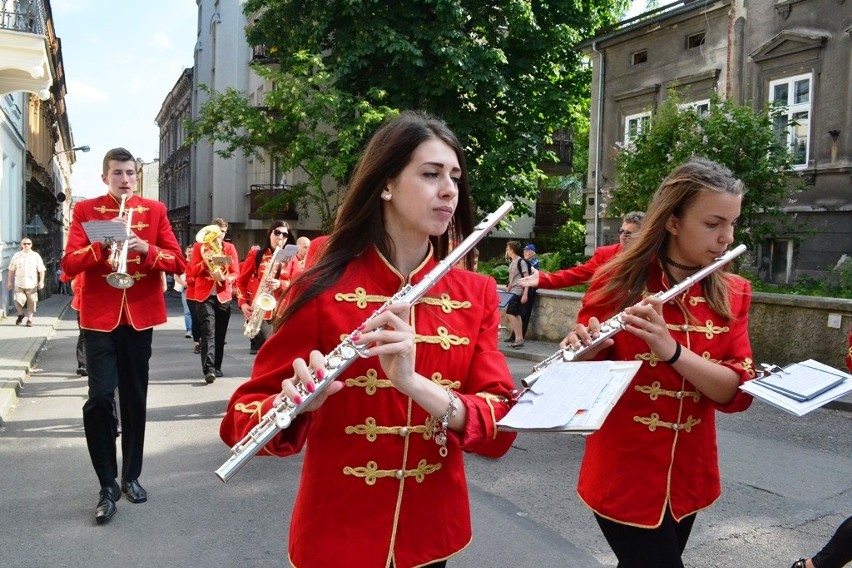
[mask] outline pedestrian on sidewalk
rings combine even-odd
[[[83,421],[89,454],[100,485],[99,499],[95,511],[95,520],[99,525],[108,522],[116,512],[116,502],[123,492],[132,503],[147,502],[147,493],[138,480],[142,470],[147,398],[153,327],[168,321],[160,273],[183,273],[185,262],[162,203],[134,195],[138,181],[136,158],[124,148],[113,148],[104,155],[102,180],[108,187],[107,194],[75,203],[62,269],[69,278],[84,274],[80,296],[80,326],[84,330],[88,379],[88,398],[83,407]],[[111,245],[90,241],[83,224],[90,221],[110,221],[121,224],[123,232],[130,216],[131,225],[126,227],[128,240]],[[122,430],[121,441],[122,458],[121,485],[117,481],[118,475],[116,441],[118,425],[113,413],[116,386],[118,390]],[[126,259],[126,275],[133,282],[130,287],[115,287],[107,277],[118,271],[112,260],[114,256]]]
[[[733,243],[734,228],[740,216],[744,185],[726,168],[706,159],[694,158],[672,171],[655,192],[636,242],[596,272],[578,315],[578,324],[561,343],[577,350],[600,333],[600,323],[618,314],[625,329],[580,357],[617,361],[643,361],[640,368],[600,429],[588,437],[578,480],[578,495],[591,510],[621,567],[683,567],[682,556],[698,512],[707,508],[721,496],[715,422],[716,410],[729,413],[747,410],[752,399],[738,387],[755,376],[748,331],[751,290],[749,281],[720,269],[688,288],[674,300],[663,305],[656,294],[686,279],[713,261]]]
[[[25,316],[26,318],[26,326],[31,327],[38,300],[38,291],[44,289],[44,280],[46,268],[40,255],[32,249],[32,240],[28,237],[24,237],[21,242],[21,251],[16,252],[11,258],[8,268],[8,289],[12,291],[17,312],[16,325],[20,325]]]
[[[520,241],[508,241],[506,248],[506,254],[509,260],[509,271],[507,287],[507,291],[512,294],[505,311],[507,320],[511,331],[509,347],[516,348],[521,348],[524,344],[523,322],[522,317],[524,306],[529,300],[528,296],[529,288],[519,284],[520,278],[531,275],[530,265],[522,256],[523,250]]]

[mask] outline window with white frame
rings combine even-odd
[[[646,130],[649,125],[651,117],[651,112],[644,112],[638,114],[628,115],[625,117],[624,128],[624,144],[626,145]]]
[[[769,101],[785,107],[775,119],[775,130],[781,140],[787,144],[793,157],[794,168],[803,168],[807,166],[809,158],[809,139],[812,83],[811,74],[804,74],[769,82]]]
[[[691,109],[695,111],[698,117],[705,117],[709,115],[710,107],[710,102],[708,98],[703,100],[693,101],[692,102],[682,103],[678,105],[681,110]]]

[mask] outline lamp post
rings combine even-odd
[[[79,146],[57,152],[53,156],[55,157],[65,153],[76,151],[78,150],[85,153],[90,151],[90,146],[86,145],[82,145],[84,146]]]

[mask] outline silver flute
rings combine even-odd
[[[623,316],[625,312],[620,312],[600,324],[600,333],[589,345],[585,345],[575,349],[569,346],[554,353],[533,367],[533,373],[521,380],[523,386],[527,388],[531,387],[541,374],[540,372],[555,361],[560,360],[568,362],[575,360],[590,350],[595,348],[619,332],[624,328]],[[694,284],[727,264],[748,250],[746,245],[741,244],[720,256],[711,263],[667,290],[653,294],[664,303],[668,302],[689,289]]]
[[[343,371],[359,357],[364,357],[368,346],[355,344],[353,336],[358,330],[353,330],[341,343],[325,356],[322,378],[318,378],[315,371],[311,369],[310,374],[316,388],[312,393],[307,391],[301,382],[296,387],[302,400],[299,404],[283,396],[280,403],[268,411],[246,436],[231,448],[231,457],[214,472],[224,482],[228,481],[231,477],[277,434],[288,427],[297,416],[321,393],[340,376]],[[368,317],[366,321],[371,320],[392,305],[402,303],[412,304],[420,298],[483,238],[513,209],[513,203],[506,201],[498,209],[486,216],[474,229],[472,233],[459,244],[415,285],[407,284]]]

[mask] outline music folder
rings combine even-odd
[[[852,375],[810,359],[784,368],[776,366],[763,366],[768,369],[765,375],[747,382],[740,386],[740,389],[765,403],[797,416],[801,416],[847,394],[852,391]]]
[[[111,220],[95,220],[81,223],[90,243],[105,242],[123,242],[129,238],[127,226],[122,223]]]
[[[287,244],[278,252],[272,260],[272,262],[289,262],[295,255],[297,251],[297,245],[291,244]]]
[[[641,366],[641,361],[560,362],[552,363],[540,371],[532,386],[523,393],[510,411],[497,423],[500,429],[521,432],[558,432],[580,434],[589,434],[599,429]]]

